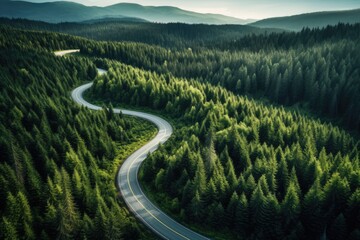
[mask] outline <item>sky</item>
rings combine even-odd
[[[118,0],[69,0],[72,1],[91,6],[106,6],[122,2],[136,3],[147,6],[173,6],[192,11],[204,13],[216,13],[235,17],[243,19],[260,19],[272,17],[293,15],[302,13],[322,11],[341,10],[360,8],[360,0],[128,0],[124,1]],[[39,2],[44,2],[57,1],[55,0],[26,0],[24,1]]]

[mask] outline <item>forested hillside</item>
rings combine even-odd
[[[249,25],[260,27],[275,28],[285,29],[295,31],[299,31],[305,27],[312,28],[318,28],[325,27],[329,25],[335,25],[339,23],[347,23],[351,24],[356,23],[360,23],[360,9],[351,9],[353,10],[333,11],[328,11],[320,12],[308,13],[297,15],[281,17],[270,18],[261,20]]]
[[[164,47],[173,49],[196,48],[207,46],[211,46],[219,42],[235,40],[250,34],[257,34],[269,32],[282,32],[282,30],[268,29],[262,29],[250,26],[236,25],[214,25],[196,24],[192,25],[179,23],[170,23],[166,24],[143,22],[126,22],[115,19],[111,20],[89,23],[63,23],[53,24],[42,22],[23,19],[14,19],[0,18],[0,23],[17,28],[25,29],[60,32],[85,37],[90,39],[108,41],[123,41],[140,42]]]
[[[82,82],[96,78],[96,69],[94,64],[85,58],[73,57],[55,57],[51,49],[66,48],[67,44],[54,34],[43,35],[32,32],[23,32],[1,27],[0,32],[0,200],[0,239],[94,239],[147,238],[152,237],[142,228],[139,232],[139,226],[118,198],[114,182],[115,175],[121,160],[154,134],[155,128],[142,121],[113,114],[106,110],[95,112],[77,106],[70,98],[70,91]]]
[[[109,73],[95,82],[90,93],[90,98],[101,101],[149,107],[160,111],[182,122],[172,142],[153,154],[145,162],[140,176],[144,183],[157,197],[158,203],[187,223],[196,224],[203,228],[227,233],[227,238],[249,239],[317,239],[324,235],[331,239],[358,239],[360,235],[359,223],[360,213],[359,142],[341,129],[281,108],[266,105],[237,96],[221,87],[217,87],[192,80],[179,79],[166,75],[159,75],[114,62],[106,62]]]
[[[286,105],[300,105],[318,115],[333,118],[348,128],[360,132],[360,68],[360,57],[358,53],[360,46],[360,24],[352,25],[345,25],[341,24],[334,27],[330,27],[320,30],[305,29],[299,33],[277,33],[266,35],[244,37],[237,42],[226,42],[206,48],[193,49],[171,50],[160,47],[130,43],[98,43],[92,42],[85,46],[80,46],[82,52],[92,56],[105,57],[122,61],[128,64],[165,74],[170,73],[177,77],[192,78],[205,83],[220,85],[237,94],[245,94],[257,98],[265,98],[275,103]]]
[[[164,41],[157,30],[137,37],[135,33],[148,25],[126,23],[124,28],[133,42],[98,41],[58,33],[18,30],[0,24],[0,160],[0,189],[1,239],[17,237],[50,239],[57,238],[150,238],[129,214],[117,197],[114,182],[115,172],[122,159],[153,134],[154,128],[138,120],[113,115],[108,109],[95,113],[75,105],[69,97],[69,91],[83,81],[96,80],[86,96],[92,101],[141,107],[165,115],[174,125],[174,136],[145,160],[139,176],[145,189],[159,205],[178,219],[215,238],[238,239],[360,239],[360,233],[360,55],[360,25],[339,25],[322,29],[305,29],[297,33],[274,33],[224,39],[211,38],[206,32],[227,32],[232,27],[174,25],[176,35],[164,34]],[[80,55],[56,58],[51,51],[74,48],[81,49]],[[107,75],[97,77],[95,65],[109,70]],[[17,28],[27,26],[28,22],[16,21]],[[89,27],[85,33],[106,31]],[[149,25],[162,30],[170,25]],[[177,38],[183,30],[190,36]],[[148,43],[141,37],[154,36]],[[61,26],[68,30],[73,28],[72,24]],[[122,25],[115,22],[109,29]],[[44,24],[45,29],[56,26]]]
[[[16,27],[66,32],[95,39],[118,41],[126,40],[131,42],[99,42],[82,40],[85,44],[72,43],[80,48],[82,53],[96,57],[104,57],[118,60],[131,65],[165,74],[170,73],[178,77],[192,78],[202,82],[209,82],[215,85],[220,85],[238,94],[244,94],[257,98],[265,98],[274,103],[290,106],[300,107],[306,111],[310,110],[318,116],[325,116],[350,129],[360,132],[360,69],[360,58],[358,52],[360,48],[360,24],[350,25],[341,24],[323,29],[305,29],[297,33],[262,33],[255,29],[250,29],[243,26],[217,26],[173,24],[127,23],[100,23],[91,25],[65,24],[55,25],[31,21],[2,19],[2,22]],[[132,42],[139,42],[155,45],[138,44]]]

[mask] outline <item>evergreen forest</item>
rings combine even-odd
[[[1,27],[0,42],[0,155],[0,239],[101,239],[133,239],[140,238],[147,239],[153,237],[144,227],[139,225],[125,207],[118,195],[114,182],[118,166],[138,145],[150,139],[156,130],[154,126],[137,119],[115,115],[107,109],[95,113],[74,104],[70,97],[70,91],[82,82],[94,79],[97,73],[94,63],[86,58],[72,57],[58,58],[49,49],[58,49],[61,39],[51,42],[43,41],[46,37],[33,32],[21,32]]]
[[[78,25],[74,23],[51,24],[21,20],[0,19],[0,193],[0,239],[151,239],[155,236],[129,212],[115,186],[116,173],[123,160],[155,135],[156,127],[146,121],[113,113],[113,106],[124,106],[160,115],[168,120],[174,128],[173,136],[156,151],[150,154],[141,167],[139,178],[146,195],[158,206],[176,220],[213,239],[360,239],[360,24],[340,24],[319,29],[304,28],[301,32],[266,31],[236,26],[136,23],[113,22]],[[70,97],[71,90],[83,83],[95,81],[85,96],[87,100],[104,106],[103,110],[95,112],[75,104]],[[56,57],[52,52],[60,49],[81,49],[79,54]],[[96,67],[107,69],[107,74],[98,76]]]

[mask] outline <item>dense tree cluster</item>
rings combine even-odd
[[[246,49],[254,51],[267,50],[277,50],[281,49],[288,50],[292,48],[309,47],[322,43],[325,41],[335,42],[339,40],[357,40],[360,36],[360,24],[356,24],[352,25],[339,23],[338,25],[332,26],[328,26],[322,29],[314,28],[315,29],[305,28],[298,32],[281,32],[283,33],[270,32],[269,34],[247,35],[239,39],[228,41],[225,40],[214,44],[214,47],[224,50],[237,50]]]
[[[56,25],[22,20],[12,20],[2,19],[2,22],[22,28],[26,27],[71,33],[95,39],[117,41],[124,40],[133,42],[101,42],[90,41],[63,36],[61,43],[65,42],[81,49],[82,53],[97,57],[104,57],[118,60],[131,65],[165,74],[169,72],[178,77],[193,78],[203,82],[209,82],[215,85],[219,84],[236,93],[268,99],[274,103],[301,106],[311,110],[317,114],[337,120],[350,129],[360,132],[360,73],[359,69],[360,59],[358,52],[360,45],[360,24],[349,25],[341,24],[320,29],[304,29],[300,32],[262,33],[243,26],[222,26],[171,24],[129,23],[114,22],[110,23],[98,23],[81,25],[68,23]],[[136,42],[150,43],[154,45],[141,44]],[[248,35],[254,31],[259,34]]]
[[[267,49],[287,49],[302,46],[310,46],[327,41],[334,41],[342,39],[348,39],[355,40],[359,38],[360,30],[360,24],[353,25],[340,23],[335,26],[328,26],[322,30],[305,28],[299,32],[286,32],[280,29],[265,29],[242,25],[216,25],[172,23],[164,24],[160,23],[121,21],[122,20],[111,19],[86,23],[62,23],[54,24],[23,19],[14,19],[0,18],[0,24],[10,25],[17,28],[67,33],[73,35],[85,37],[90,39],[106,41],[114,41],[118,42],[122,41],[139,42],[160,46],[173,49],[191,48],[195,49],[204,48],[230,50],[249,49],[255,51]]]
[[[96,74],[95,65],[88,59],[80,57],[55,58],[49,51],[67,48],[80,48],[83,55],[92,56],[96,65],[110,70],[107,75],[97,78],[88,97],[94,100],[146,107],[160,111],[173,119],[177,129],[169,144],[162,146],[146,160],[141,171],[141,179],[151,192],[155,192],[162,198],[161,205],[187,222],[227,233],[229,238],[252,239],[360,239],[360,144],[356,135],[360,130],[360,58],[358,54],[360,25],[341,25],[313,30],[305,29],[298,33],[280,33],[257,35],[231,40],[202,42],[201,37],[204,32],[214,33],[210,26],[194,26],[200,34],[193,40],[185,34],[174,48],[165,48],[160,45],[179,39],[178,32],[191,30],[190,25],[174,25],[176,34],[168,33],[149,40],[155,46],[132,42],[100,42],[56,33],[15,30],[0,24],[0,160],[0,175],[1,225],[0,238],[22,237],[27,238],[118,238],[138,235],[137,227],[117,200],[113,182],[115,168],[113,162],[117,147],[129,143],[140,132],[150,134],[154,130],[136,120],[115,116],[106,110],[94,113],[74,105],[68,97],[69,91],[82,80],[92,80]],[[133,34],[147,28],[152,29],[155,36],[164,26],[130,23],[124,27],[132,41],[140,41],[145,36],[151,36],[152,31],[146,31],[137,40]],[[351,135],[337,126],[307,115],[304,109],[337,119],[356,133]],[[106,25],[96,24],[80,30],[86,34],[107,31]],[[302,111],[269,105],[269,101],[279,104],[301,106]],[[62,27],[66,30],[75,31],[72,24],[44,25],[50,28]],[[115,22],[110,29],[121,26]],[[34,29],[43,29],[36,23]]]
[[[129,43],[109,43],[89,45],[82,48],[82,52],[97,56],[101,56],[119,60],[132,65],[165,74],[169,72],[178,77],[193,78],[203,82],[209,82],[215,85],[220,85],[238,94],[246,94],[256,97],[264,97],[276,103],[288,105],[292,105],[300,103],[317,113],[341,120],[348,128],[360,131],[360,74],[360,60],[358,52],[360,45],[359,30],[360,24],[351,26],[341,25],[320,30],[305,30],[299,33],[292,33],[272,34],[268,36],[257,36],[245,37],[239,50],[198,49],[172,50],[167,50],[163,48]],[[344,37],[340,38],[338,33],[343,33]],[[316,41],[310,41],[317,38],[321,39]],[[285,48],[281,47],[283,42]]]
[[[14,19],[0,18],[0,23],[23,29],[41,30],[59,32],[85,37],[90,39],[108,41],[123,41],[140,42],[174,49],[175,48],[181,49],[190,47],[195,48],[207,46],[211,46],[215,43],[226,41],[230,39],[238,39],[249,34],[259,34],[267,32],[269,30],[249,26],[237,25],[215,25],[193,24],[193,25],[178,23],[170,23],[166,24],[145,22],[128,22],[114,19],[112,20],[88,23],[65,23],[53,24],[22,19]],[[280,33],[281,30],[272,29]]]
[[[148,107],[162,111],[184,123],[175,134],[171,144],[162,147],[146,160],[142,169],[141,178],[152,191],[161,196],[161,205],[188,222],[210,227],[219,231],[226,229],[232,233],[231,237],[258,239],[317,239],[324,235],[331,239],[356,239],[360,237],[359,158],[359,142],[348,134],[338,128],[284,109],[266,105],[246,98],[237,96],[221,87],[216,87],[193,80],[180,79],[167,75],[161,75],[108,61],[109,73],[105,76],[96,80],[90,93],[93,99],[116,102]]]
[[[96,69],[94,64],[86,58],[64,57],[57,57],[45,50],[51,46],[64,46],[61,40],[54,42],[56,35],[17,31],[6,28],[0,34],[0,201],[0,239],[104,239],[136,238],[144,235],[123,204],[119,203],[114,181],[120,158],[127,157],[119,155],[122,147],[139,140],[139,135],[149,137],[156,129],[141,121],[112,114],[109,110],[94,112],[78,106],[71,100],[69,94],[70,90],[84,81],[91,81],[96,75]]]

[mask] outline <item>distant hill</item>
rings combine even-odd
[[[119,17],[115,18],[103,17],[105,18],[94,19],[86,20],[79,23],[83,23],[89,24],[102,23],[112,23],[116,22],[123,23],[145,23],[149,22],[143,19],[130,17]]]
[[[260,27],[265,28],[278,28],[287,30],[298,31],[305,27],[313,28],[320,27],[324,27],[328,25],[335,25],[339,23],[356,23],[360,22],[360,9],[356,9],[354,10],[339,11],[321,12],[310,13],[304,14],[285,17],[270,18],[258,21],[250,24],[252,26]]]
[[[67,22],[81,22],[95,19],[112,18],[119,18],[142,19],[152,22],[158,22],[162,23],[177,22],[195,24],[193,23],[216,24],[244,24],[249,23],[250,20],[244,20],[217,14],[204,14],[187,11],[174,7],[167,7],[169,6],[160,7],[144,6],[136,4],[126,3],[121,3],[105,7],[86,6],[71,2],[32,3],[23,1],[0,1],[0,17],[15,18],[26,18],[26,19],[43,21],[52,23]]]
[[[235,42],[245,36],[250,35],[254,35],[265,34],[271,32],[281,32],[284,30],[259,28],[245,25],[218,25],[196,24],[172,23],[159,23],[143,22],[139,19],[115,18],[109,18],[93,20],[82,22],[52,23],[23,19],[12,19],[0,17],[0,25],[21,29],[45,31],[59,32],[84,37],[91,39],[107,41],[125,41],[138,42],[170,48],[190,48],[195,49],[203,47],[212,47],[222,42]]]

